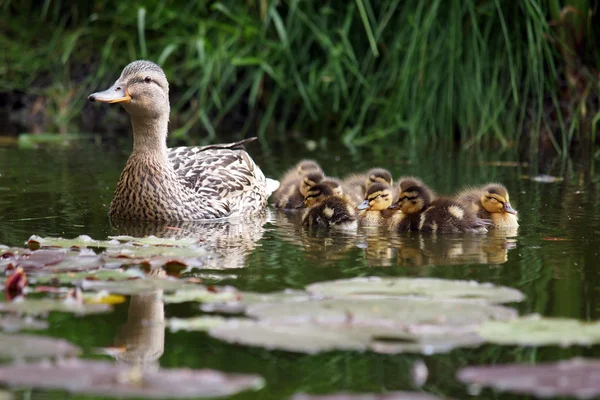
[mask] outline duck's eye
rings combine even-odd
[[[144,79],[144,80],[146,83],[150,83],[152,82],[152,78],[150,76],[146,76]]]
[[[417,201],[416,200],[412,200],[411,203],[413,204],[417,204]]]
[[[490,201],[494,202],[498,202],[499,201],[495,198],[490,198]]]

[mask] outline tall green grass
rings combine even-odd
[[[593,11],[586,0],[429,0],[324,0],[255,0],[191,1],[175,6],[163,0],[137,2],[101,1],[0,1],[3,16],[0,63],[0,90],[21,90],[47,100],[50,129],[73,130],[87,94],[116,78],[124,65],[137,58],[149,58],[164,66],[172,86],[172,136],[192,142],[205,135],[211,141],[219,131],[251,132],[263,137],[282,139],[292,131],[310,138],[326,137],[359,146],[389,140],[403,140],[408,145],[451,145],[459,140],[463,148],[477,146],[528,147],[534,153],[540,143],[550,142],[557,151],[566,152],[573,142],[595,139],[580,132],[596,132],[599,58],[593,46]]]

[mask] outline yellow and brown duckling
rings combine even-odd
[[[442,197],[434,199],[431,191],[425,184],[406,187],[400,194],[398,202],[389,207],[398,208],[403,212],[393,214],[389,222],[390,228],[402,231],[414,231],[448,233],[481,232],[487,231],[488,222],[477,217],[476,213],[454,200]]]
[[[478,217],[491,220],[494,226],[500,228],[513,228],[519,226],[517,214],[517,211],[511,207],[508,191],[502,184],[495,183],[491,183],[484,186],[465,189],[458,194],[457,200],[476,212]]]
[[[342,182],[342,184],[347,194],[355,205],[359,205],[364,199],[367,191],[372,184],[379,183],[383,183],[393,186],[393,178],[391,174],[388,170],[381,168],[373,168],[364,173],[351,175],[345,178]]]
[[[320,182],[325,179],[324,173],[319,165],[315,162],[311,160],[303,160],[294,167],[284,174],[281,180],[281,186],[273,195],[273,202],[276,208],[283,209],[294,209],[302,204],[309,189]]]
[[[359,211],[358,218],[360,226],[380,226],[393,214],[397,212],[397,211],[389,209],[393,202],[393,189],[386,183],[380,183],[379,182],[371,185],[368,189],[364,200],[357,208]]]
[[[162,69],[155,63],[139,59],[127,65],[118,79],[110,89],[90,95],[89,100],[93,102],[120,103],[130,115],[133,127],[133,150],[123,170],[110,206],[109,215],[114,218],[160,221],[182,221],[212,219],[254,214],[264,210],[268,197],[280,184],[276,181],[267,179],[243,147],[248,140],[236,143],[194,147],[167,148],[166,143],[170,110],[168,81]]]
[[[336,190],[332,186],[330,182],[322,182],[316,185],[309,190],[305,199],[305,204],[307,208],[303,215],[302,220],[303,225],[310,228],[316,227],[325,228],[348,229],[357,229],[357,222],[354,207],[344,195],[336,194]]]

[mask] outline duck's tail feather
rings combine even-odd
[[[266,190],[267,196],[269,196],[279,188],[280,184],[280,182],[276,180],[269,178],[265,178],[266,180]]]

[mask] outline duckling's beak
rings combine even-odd
[[[505,202],[503,205],[505,213],[506,212],[515,215],[519,214],[518,213],[515,209],[514,210],[509,202]]]
[[[369,208],[369,202],[368,200],[364,200],[361,204],[357,206],[357,209],[360,210],[364,210],[368,208]]]
[[[131,99],[130,95],[128,94],[125,86],[116,82],[112,87],[104,91],[91,94],[87,99],[92,102],[99,101],[97,102],[112,103],[129,102]]]
[[[303,201],[302,203],[301,203],[294,207],[294,209],[300,209],[305,207],[305,205]]]
[[[399,208],[399,204],[398,203],[394,203],[392,204],[387,208],[390,209],[395,209]]]

